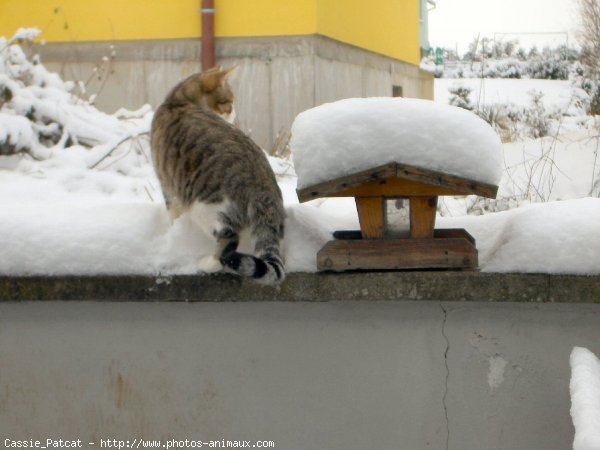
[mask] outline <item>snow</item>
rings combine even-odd
[[[463,177],[495,185],[499,182],[502,174],[502,155],[500,139],[490,126],[474,114],[463,109],[426,100],[397,98],[367,98],[363,99],[348,99],[322,105],[299,114],[292,125],[292,136],[290,145],[298,178],[298,186],[302,188],[392,162],[402,163]]]
[[[75,96],[71,93],[74,83],[63,81],[57,74],[49,72],[36,58],[28,58],[19,45],[2,46],[4,39],[0,38],[0,86],[0,92],[8,93],[9,101],[4,102],[0,101],[0,143],[5,142],[16,146],[17,150],[26,150],[33,156],[40,159],[48,158],[55,149],[62,148],[68,140],[87,146],[93,146],[117,142],[125,136],[138,134],[141,130],[147,130],[152,111],[147,109],[145,118],[140,114],[137,121],[125,121],[116,116],[100,112],[84,99]],[[55,138],[56,147],[43,145],[39,141],[38,134],[46,135],[49,139]],[[20,35],[28,36],[24,30]]]
[[[468,78],[457,79],[447,78],[437,78],[434,83],[434,96],[436,103],[447,104],[450,98],[449,88],[456,85],[462,85],[472,89],[471,99],[474,104],[507,104],[511,103],[520,106],[527,107],[531,106],[531,91],[538,91],[542,93],[544,105],[551,110],[564,110],[575,100],[575,94],[571,82],[566,80],[510,79]]]
[[[487,272],[560,273],[591,275],[600,273],[600,232],[597,225],[600,221],[600,198],[586,198],[566,201],[533,204],[501,212],[479,216],[465,216],[438,219],[437,225],[442,228],[465,228],[476,238],[481,270]]]
[[[86,100],[71,93],[73,83],[65,82],[14,45],[3,46],[0,41],[0,154],[0,196],[0,275],[121,274],[169,275],[198,273],[198,261],[213,251],[215,242],[202,234],[185,214],[171,225],[150,159],[149,130],[153,112],[147,105],[134,112],[122,109],[111,115],[98,110]],[[348,148],[362,148],[371,165],[375,160],[372,151],[386,142],[389,154],[397,157],[382,135],[398,133],[397,141],[408,139],[417,146],[430,141],[433,147],[462,140],[476,132],[494,143],[495,152],[484,158],[493,146],[481,150],[483,154],[436,154],[447,165],[454,159],[470,160],[467,173],[455,165],[461,176],[473,176],[473,169],[498,183],[502,199],[494,201],[473,197],[443,199],[437,227],[464,227],[476,238],[482,271],[600,274],[600,227],[600,199],[600,169],[597,130],[585,129],[553,139],[531,140],[500,146],[490,129],[469,112],[421,101],[392,99],[352,100],[326,105],[301,114],[295,125],[293,146],[295,160],[268,157],[283,193],[287,214],[284,253],[287,271],[316,271],[316,252],[340,229],[359,229],[353,198],[328,198],[299,204],[295,191],[299,177],[305,185],[319,181],[311,179],[314,162],[298,153],[298,142],[308,141],[307,132],[316,133],[315,143],[338,176],[358,168],[342,166]],[[414,128],[403,134],[391,113],[401,109],[401,117]],[[414,159],[399,161],[411,164],[431,162],[432,156],[415,153]],[[12,98],[1,100],[2,86],[11,90]],[[454,129],[443,130],[445,120],[455,120]],[[7,144],[14,154],[4,154]],[[377,156],[377,165],[386,163]],[[433,116],[424,122],[426,113]]]
[[[53,203],[51,207],[29,204],[24,205],[14,204],[8,211],[5,207],[0,214],[4,234],[3,239],[13,244],[4,246],[3,257],[0,261],[0,272],[7,275],[16,275],[26,273],[41,273],[51,275],[65,273],[91,274],[98,273],[148,273],[152,271],[153,259],[157,257],[157,248],[153,241],[157,226],[161,221],[161,211],[153,204],[121,204],[79,205],[75,208],[70,203]],[[51,245],[60,241],[62,245]]]
[[[38,36],[41,34],[41,30],[40,30],[36,28],[19,28],[11,40],[15,41],[16,40],[33,40]]]
[[[598,132],[594,130],[581,130],[563,134],[558,138],[550,137],[522,142],[509,143],[504,145],[504,161],[505,168],[498,195],[502,197],[529,197],[536,201],[561,200],[589,196],[598,196],[600,192],[600,161],[598,160],[599,140]]]
[[[588,349],[581,347],[574,347],[570,355],[571,375],[570,385],[571,405],[571,415],[575,429],[575,434],[573,446],[573,450],[600,450],[600,360]]]
[[[21,116],[10,114],[0,114],[0,142],[4,142],[16,147],[16,149],[21,149],[26,147],[37,138],[32,128],[30,121]]]

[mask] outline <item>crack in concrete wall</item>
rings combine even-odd
[[[446,333],[446,327],[448,316],[448,311],[441,302],[440,307],[443,313],[443,318],[441,332],[444,339],[446,345],[444,353],[445,377],[445,381],[444,390],[442,401],[445,416],[446,434],[446,450],[449,450],[450,436],[449,415],[448,411],[447,402],[447,398],[449,391],[449,381],[450,373],[448,361],[448,355],[450,348],[450,342],[448,337]]]

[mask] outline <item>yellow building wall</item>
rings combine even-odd
[[[41,38],[48,42],[60,42],[174,38],[199,36],[201,32],[198,1],[194,0],[0,0],[0,30],[5,37],[9,37],[18,27],[37,27],[43,31]]]
[[[359,0],[214,0],[217,12],[215,26],[217,35],[222,37],[307,35],[316,33],[405,61],[419,64],[419,29],[418,0],[374,0],[369,4]],[[201,36],[200,0],[0,0],[0,36],[10,37],[20,27],[38,27],[44,32],[40,38],[48,42],[110,41],[127,40],[193,38]]]
[[[419,0],[372,0],[368,2],[361,0],[324,0],[319,2],[317,25],[317,32],[325,36],[415,64],[419,64],[420,59],[419,36]]]
[[[5,36],[10,36],[20,27],[37,27],[44,31],[41,38],[49,42],[190,38],[201,36],[200,0],[0,0],[0,33]],[[215,27],[218,36],[263,36],[312,34],[316,32],[316,0],[215,0],[217,12]]]
[[[316,33],[316,25],[317,4],[321,0],[214,0],[217,11],[215,19],[215,29],[217,36],[228,37],[306,35]]]

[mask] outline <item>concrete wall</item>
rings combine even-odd
[[[294,117],[303,110],[326,102],[348,97],[392,96],[392,85],[402,86],[404,97],[433,98],[433,77],[416,66],[323,37],[315,36],[256,38],[220,38],[217,45],[217,61],[224,66],[240,65],[231,80],[236,96],[236,109],[240,124],[264,149],[271,150],[278,133],[289,130]],[[111,112],[122,106],[135,110],[146,102],[155,107],[162,101],[168,90],[184,77],[200,70],[200,41],[191,39],[182,40],[114,42],[115,58],[101,64],[100,79],[92,77],[87,87],[87,94],[99,92],[96,103],[100,109]],[[104,57],[111,54],[108,42],[98,43],[48,44],[36,49],[49,69],[57,71],[66,79],[86,81]],[[109,73],[105,82],[102,73],[105,68]]]
[[[98,448],[99,439],[177,439],[274,441],[277,449],[378,449],[539,450],[571,448],[573,433],[570,416],[568,356],[573,346],[584,346],[600,355],[600,309],[594,304],[553,304],[418,302],[382,302],[374,301],[311,303],[145,303],[42,302],[0,303],[0,439],[79,439]]]

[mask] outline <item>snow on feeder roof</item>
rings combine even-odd
[[[299,114],[292,125],[291,147],[300,190],[330,180],[359,173],[391,163],[423,169],[489,185],[497,186],[502,176],[502,156],[500,139],[493,129],[484,121],[473,113],[457,107],[437,104],[427,100],[398,98],[354,98],[321,105]]]
[[[290,145],[298,178],[297,196],[301,202],[329,196],[355,197],[361,231],[338,231],[334,233],[335,240],[327,243],[317,254],[317,269],[338,271],[364,269],[380,270],[425,268],[472,269],[478,266],[478,254],[474,239],[464,230],[435,230],[435,224],[438,195],[476,195],[495,197],[502,172],[500,139],[489,125],[472,113],[456,107],[440,105],[424,100],[389,98],[368,98],[364,99],[349,99],[323,105],[301,113],[294,121]],[[409,199],[409,232],[394,237],[386,219],[387,199]]]

